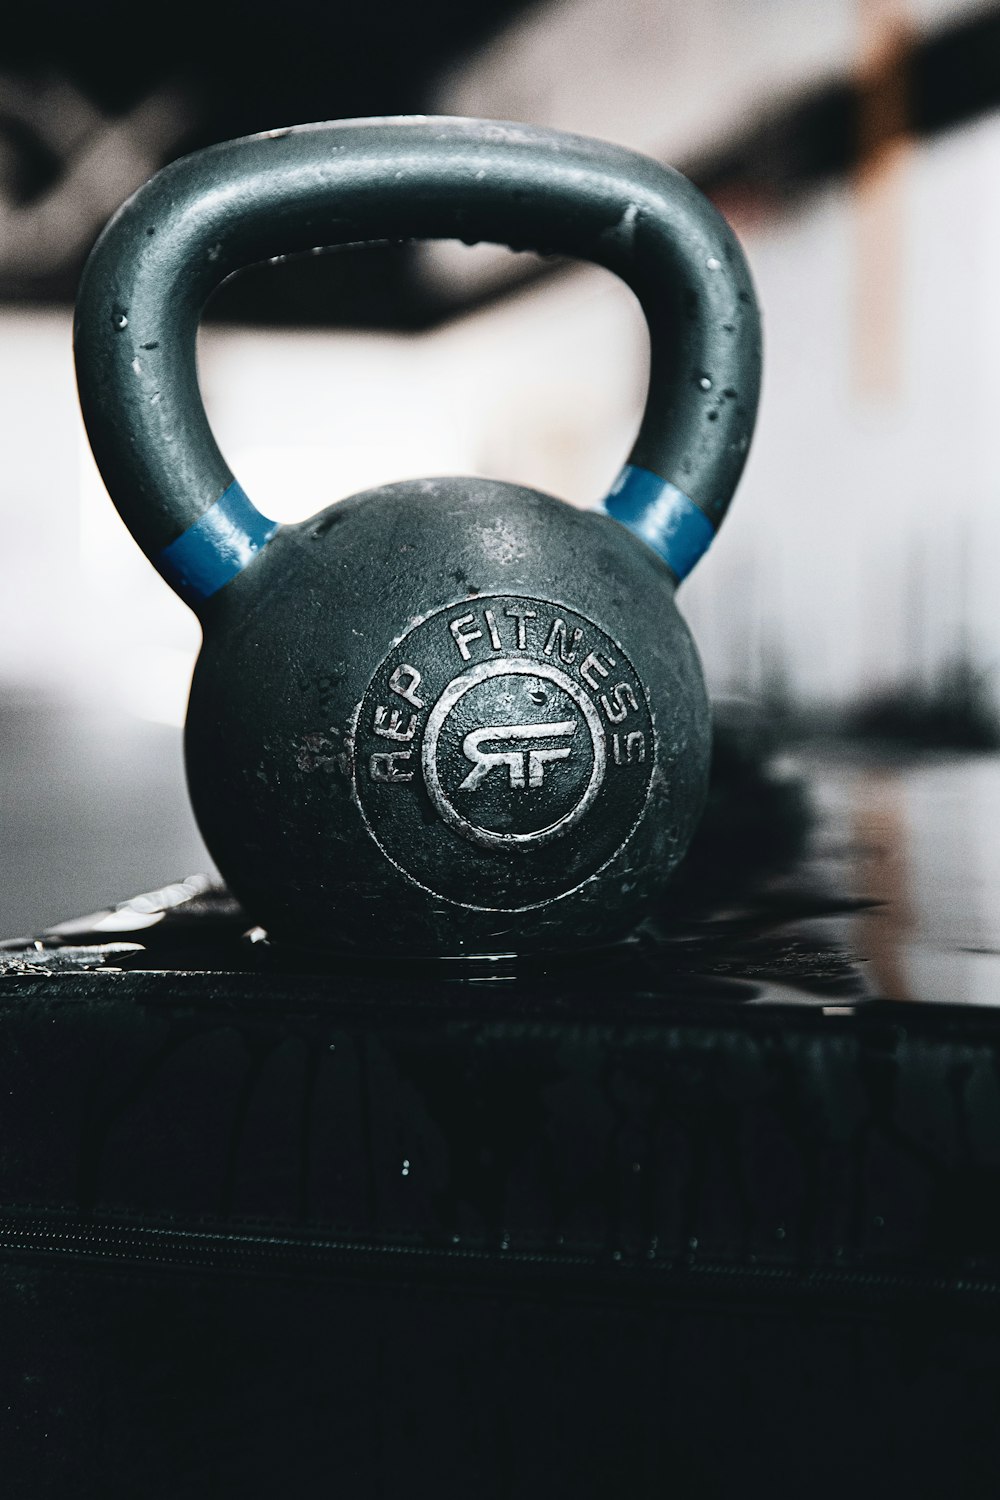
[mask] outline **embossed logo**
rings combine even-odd
[[[489,596],[436,612],[410,630],[376,671],[358,711],[354,734],[354,787],[361,810],[383,851],[411,878],[450,901],[469,906],[514,910],[541,904],[575,887],[607,862],[629,837],[647,797],[656,749],[650,712],[643,687],[622,648],[589,620],[570,610],[535,599]]]

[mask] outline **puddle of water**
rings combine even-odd
[[[888,998],[983,1005],[1000,1004],[1000,757],[934,757],[903,764],[816,758],[808,767],[809,783],[821,818],[810,857],[801,868],[802,879],[819,874],[860,898],[879,903],[851,918],[849,940],[870,968],[875,991]]]
[[[466,958],[391,959],[270,943],[226,894],[198,879],[174,885],[26,941],[0,944],[0,972],[112,965],[117,968],[336,976],[338,993],[369,994],[382,980],[398,988],[402,974],[415,995],[502,982],[506,993],[603,1002],[610,996],[742,1004],[805,1004],[837,1016],[873,998],[973,1005],[1000,1004],[1000,756],[927,757],[905,763],[854,756],[827,748],[785,757],[773,780],[738,767],[720,787],[692,865],[698,877],[679,883],[670,901],[634,940],[588,955],[471,955]]]

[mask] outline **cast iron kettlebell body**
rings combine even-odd
[[[476,120],[418,118],[340,122],[272,133],[208,149],[164,169],[117,213],[91,254],[78,297],[75,339],[81,406],[106,487],[149,559],[197,613],[205,630],[186,721],[186,755],[191,799],[209,850],[252,918],[273,933],[377,949],[450,952],[590,945],[625,933],[659,896],[694,832],[706,792],[710,715],[696,652],[674,602],[675,587],[712,541],[742,469],[757,408],[760,326],[746,263],[729,227],[681,175],[623,149],[547,130]],[[632,456],[603,506],[589,512],[530,489],[482,479],[446,478],[394,484],[339,502],[305,523],[278,527],[254,509],[217,450],[198,392],[194,347],[201,307],[222,278],[252,261],[341,243],[437,237],[483,240],[583,257],[614,270],[635,290],[650,326],[651,368],[648,402]]]

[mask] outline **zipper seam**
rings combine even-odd
[[[354,1263],[481,1267],[515,1274],[518,1270],[597,1274],[603,1278],[702,1286],[755,1287],[762,1291],[789,1290],[796,1293],[931,1295],[975,1299],[1000,1297],[1000,1281],[991,1276],[823,1267],[804,1268],[632,1256],[543,1253],[514,1250],[313,1239],[285,1236],[230,1235],[220,1232],[144,1226],[120,1227],[82,1224],[53,1225],[36,1220],[0,1220],[0,1253],[53,1255],[60,1258],[96,1259],[109,1263],[220,1270],[314,1270]]]

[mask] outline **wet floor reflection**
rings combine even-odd
[[[194,823],[185,788],[180,730],[136,718],[114,704],[95,668],[91,693],[70,701],[2,690],[0,701],[0,936],[30,931],[207,866],[208,857]]]
[[[907,824],[900,772],[892,769],[877,768],[859,777],[856,785],[853,818],[854,880],[858,890],[868,894],[873,903],[860,926],[862,951],[872,966],[872,979],[878,993],[885,997],[910,998],[903,966],[900,960],[901,949],[914,925],[907,894]]]
[[[53,928],[33,922],[38,940],[5,942],[0,949],[0,973],[98,968],[335,975],[350,991],[405,984],[424,993],[458,984],[514,985],[523,992],[606,1002],[608,995],[745,1004],[805,1004],[838,1012],[877,999],[990,1005],[1000,1003],[1000,755],[930,756],[902,760],[835,746],[773,747],[760,723],[751,726],[743,716],[738,733],[719,733],[711,799],[696,843],[665,904],[635,937],[602,952],[521,957],[501,955],[391,961],[365,953],[333,954],[314,944],[273,945],[229,896],[210,882],[168,866],[170,839],[162,839],[163,887]],[[137,852],[155,869],[158,853],[135,809],[128,814]],[[85,873],[91,888],[101,889],[100,847],[94,842]],[[143,779],[137,745],[130,743],[124,757],[132,780]]]
[[[885,998],[976,1004],[1000,1004],[1000,756],[928,757],[901,764],[826,756],[811,756],[806,766],[821,820],[815,843],[802,874],[821,874],[875,904],[851,920],[849,938],[870,969],[873,986]]]

